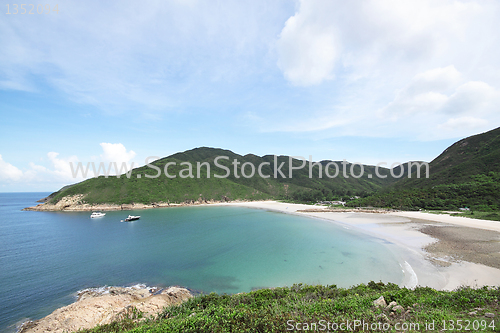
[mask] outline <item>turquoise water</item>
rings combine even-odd
[[[77,290],[106,285],[130,285],[138,283],[163,286],[180,285],[200,292],[237,293],[259,288],[291,285],[295,283],[322,284],[336,284],[344,287],[372,280],[399,283],[403,278],[400,266],[394,255],[381,240],[353,232],[335,224],[315,219],[239,207],[185,207],[123,212],[108,212],[104,218],[90,219],[90,213],[22,212],[22,208],[33,205],[44,193],[0,193],[0,333],[12,330],[12,325],[28,317],[36,319],[48,314],[58,307],[71,303]],[[141,216],[141,220],[130,223],[119,222],[129,214]]]

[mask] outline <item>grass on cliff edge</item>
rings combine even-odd
[[[500,287],[487,287],[476,289],[465,287],[452,291],[437,291],[431,288],[418,287],[413,290],[399,287],[395,284],[371,283],[360,285],[346,289],[333,286],[312,286],[300,284],[282,288],[256,290],[252,292],[232,295],[219,295],[214,293],[195,297],[180,305],[168,307],[158,318],[135,322],[134,318],[140,317],[135,311],[132,316],[121,321],[80,332],[273,332],[302,331],[329,331],[319,324],[330,325],[350,322],[351,325],[334,331],[438,332],[444,330],[478,332],[492,332],[500,330]],[[393,313],[374,306],[373,301],[383,295],[387,303],[395,301],[406,310],[410,307],[409,313],[401,312]],[[387,330],[358,327],[354,328],[353,320],[363,321],[369,325],[386,325]],[[485,317],[485,313],[494,313],[494,318]],[[317,323],[316,330],[310,323]],[[434,321],[434,329],[430,326]],[[473,311],[477,313],[468,315]]]

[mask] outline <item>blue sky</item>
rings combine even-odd
[[[51,2],[52,9],[58,3],[59,13],[41,14],[14,14],[13,3],[0,0],[0,191],[54,191],[76,181],[69,173],[68,162],[112,161],[142,164],[147,156],[163,156],[201,146],[220,147],[242,154],[280,154],[374,164],[421,160],[430,161],[456,140],[500,126],[500,41],[500,3],[493,1],[432,1],[422,0],[346,1],[324,0],[281,1],[209,1],[187,0],[157,1],[64,1]]]

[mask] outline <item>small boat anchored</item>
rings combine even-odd
[[[121,221],[124,222],[129,222],[133,221],[141,219],[140,218],[140,216],[134,216],[130,215],[125,219]]]
[[[100,212],[92,212],[91,216],[89,217],[92,218],[96,218],[103,217],[107,214]]]

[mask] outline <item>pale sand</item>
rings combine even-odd
[[[422,286],[427,286],[440,290],[452,290],[460,286],[469,286],[500,285],[500,222],[490,221],[417,212],[362,213],[354,212],[299,212],[303,210],[322,207],[300,204],[292,204],[273,201],[259,201],[255,202],[222,203],[215,205],[228,206],[238,206],[268,210],[322,219],[342,225],[347,228],[359,231],[395,244],[390,248],[403,265],[402,269],[405,274],[405,279],[402,284],[407,287]]]
[[[452,216],[445,214],[435,214],[415,211],[411,212],[399,211],[401,212],[394,212],[388,213],[392,215],[405,217],[410,218],[420,219],[450,224],[467,227],[476,228],[500,232],[500,221],[493,221],[477,219],[473,219],[465,217],[457,216]]]

